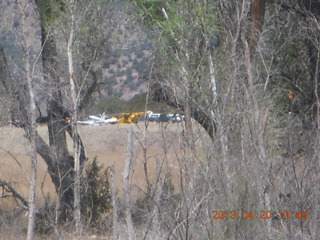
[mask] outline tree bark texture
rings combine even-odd
[[[248,87],[247,85],[248,93],[248,97],[250,108],[249,124],[251,129],[252,135],[252,141],[255,152],[258,162],[257,166],[259,166],[260,170],[258,175],[261,175],[260,184],[263,189],[262,197],[266,210],[271,211],[271,207],[270,194],[269,192],[272,185],[269,174],[270,172],[271,165],[266,153],[266,149],[265,145],[264,134],[265,127],[267,123],[268,110],[267,109],[263,117],[262,112],[259,106],[258,100],[255,94],[254,89],[252,66],[250,56],[250,49],[249,45],[247,41],[243,39],[244,51],[244,59],[248,82]],[[271,219],[267,219],[267,230],[266,232],[268,239],[271,239]]]
[[[68,123],[64,119],[64,110],[62,96],[60,86],[61,82],[58,73],[59,71],[57,62],[57,52],[55,42],[49,34],[42,28],[43,59],[43,67],[47,82],[53,82],[54,86],[55,86],[51,93],[52,93],[48,100],[48,115],[50,119],[48,125],[50,152],[53,152],[48,155],[48,147],[43,148],[43,141],[38,147],[39,152],[46,162],[48,166],[49,173],[55,186],[58,196],[58,200],[60,201],[59,220],[65,221],[72,211],[73,199],[73,167],[74,159],[69,153],[67,148],[66,133],[65,131]]]
[[[0,75],[1,75],[0,79],[3,86],[10,100],[8,103],[9,113],[8,121],[13,121],[16,119],[15,115],[17,111],[18,101],[17,97],[18,95],[15,90],[12,83],[13,81],[11,74],[9,70],[7,60],[5,56],[4,50],[1,43],[0,44]]]
[[[118,240],[119,238],[119,226],[118,207],[118,189],[116,181],[116,177],[115,166],[114,163],[111,167],[111,183],[112,197],[113,215],[113,222],[112,226],[113,232],[113,240]]]
[[[128,235],[128,239],[131,240],[135,240],[136,236],[132,219],[131,206],[130,207],[131,199],[130,193],[131,191],[131,184],[130,175],[132,167],[133,136],[133,131],[131,127],[128,132],[128,137],[126,155],[124,170],[123,175],[123,192],[124,196],[125,214],[127,227]]]
[[[31,177],[29,195],[28,225],[27,236],[27,240],[32,240],[34,237],[34,233],[36,213],[36,200],[37,178],[37,156],[36,139],[37,135],[36,124],[36,109],[34,89],[33,82],[33,69],[34,63],[32,67],[30,60],[30,54],[31,47],[27,41],[26,15],[26,11],[28,6],[24,6],[20,0],[15,0],[18,6],[20,18],[21,26],[20,32],[18,36],[21,45],[23,50],[23,58],[25,70],[25,76],[27,84],[28,96],[29,101],[27,104],[27,108],[29,113],[27,118],[29,123],[25,128],[31,145],[31,150],[30,154],[31,158]]]
[[[58,197],[59,214],[58,221],[63,222],[72,216],[74,200],[74,193],[73,189],[74,179],[74,157],[69,152],[67,148],[66,132],[72,136],[72,128],[65,119],[69,114],[64,103],[62,93],[62,89],[64,84],[62,77],[62,70],[60,65],[56,43],[53,35],[49,30],[46,20],[52,13],[50,6],[49,1],[36,0],[40,15],[42,38],[42,61],[43,65],[44,79],[51,88],[47,90],[49,93],[47,106],[48,110],[48,115],[50,120],[48,124],[49,142],[49,147],[38,135],[37,142],[37,148],[38,152],[48,165],[48,171],[55,186]],[[77,133],[79,145],[79,157],[82,163],[85,159],[85,155],[82,143],[80,138]]]
[[[73,48],[75,37],[75,4],[72,0],[69,7],[70,11],[71,24],[68,42],[67,47],[68,65],[69,73],[69,79],[71,96],[73,109],[72,108],[71,121],[72,134],[74,157],[74,170],[75,174],[74,179],[74,215],[76,236],[81,237],[82,235],[81,210],[81,175],[80,148],[79,137],[77,129],[77,124],[78,106],[76,85],[75,80],[75,76],[73,58]]]
[[[265,13],[265,8],[266,0],[253,0],[251,8],[251,21],[252,23],[250,27],[249,44],[249,46],[251,50],[255,49],[257,43],[259,38],[259,36],[263,22]]]

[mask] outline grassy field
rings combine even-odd
[[[144,130],[144,123],[137,125],[128,125],[124,124],[96,126],[79,126],[79,131],[83,141],[86,150],[86,154],[89,159],[88,163],[96,156],[99,163],[106,167],[115,164],[118,185],[121,186],[127,140],[128,129],[133,127],[134,133],[134,149],[132,177],[133,189],[132,193],[135,198],[141,196],[145,188],[145,180],[143,167],[144,157],[142,146],[146,145],[148,166],[151,169],[149,178],[155,178],[155,159],[157,158],[161,161],[165,161],[165,166],[168,171],[172,171],[173,176],[178,167],[177,159],[180,148],[183,129],[183,124],[174,124],[160,125],[157,123],[151,123],[148,127],[147,131]],[[30,158],[29,153],[30,147],[22,129],[11,127],[2,127],[0,130],[0,178],[10,182],[18,192],[26,198],[28,197],[29,188],[28,181],[30,170]],[[45,197],[55,198],[55,190],[46,169],[46,164],[39,155],[38,166],[38,198],[39,204],[43,203]],[[0,209],[7,209],[16,206],[16,202],[9,198],[0,198]],[[38,126],[38,133],[48,142],[47,126]],[[68,139],[68,144],[71,152],[72,150],[72,144],[71,139]],[[147,135],[147,141],[145,141],[144,135]],[[119,192],[121,196],[121,187],[119,187]]]
[[[132,128],[134,133],[133,142],[133,165],[131,173],[132,178],[132,189],[131,194],[133,203],[137,200],[145,197],[146,187],[146,180],[144,170],[144,161],[147,160],[148,171],[150,183],[155,184],[156,178],[156,160],[160,161],[162,174],[171,174],[175,192],[180,190],[180,186],[179,181],[181,176],[180,167],[183,162],[185,151],[184,131],[183,124],[168,124],[150,123],[146,131],[143,121],[137,125],[131,124],[123,124],[96,126],[79,126],[79,132],[85,147],[87,157],[89,158],[88,165],[96,156],[99,164],[102,164],[105,169],[115,163],[116,177],[120,198],[122,194],[122,176],[124,165],[127,142],[128,129]],[[23,129],[12,127],[2,127],[0,130],[0,178],[10,182],[15,189],[24,197],[28,200],[29,188],[28,179],[30,176],[30,157],[29,155],[30,147],[28,142],[24,135]],[[0,197],[0,239],[24,239],[27,223],[27,213],[23,210],[16,212],[17,206],[21,205],[9,197],[7,198]],[[37,199],[39,208],[43,206],[44,202],[54,203],[56,197],[55,190],[48,173],[46,165],[42,158],[39,155],[38,162],[38,174]],[[47,126],[39,126],[37,130],[44,139],[48,142]],[[206,135],[203,131],[194,127],[194,134],[196,138],[202,138],[201,143]],[[12,226],[5,226],[4,222],[8,223],[8,216],[13,217],[15,230],[11,231]],[[68,136],[68,146],[71,153],[72,151],[72,141]],[[1,218],[6,218],[6,221],[2,221]]]

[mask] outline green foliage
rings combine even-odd
[[[82,206],[82,213],[89,226],[97,226],[102,216],[112,208],[112,202],[108,171],[108,168],[104,170],[102,166],[97,164],[97,160],[95,157],[93,161],[86,169],[86,174],[83,181],[82,198],[81,204]]]
[[[99,102],[95,107],[93,114],[98,114],[104,112],[108,114],[112,113],[133,112],[141,112],[145,111],[146,101],[146,94],[141,94],[135,96],[131,99],[127,101],[123,100],[119,97],[117,96],[113,96],[105,98],[99,101]],[[166,113],[173,112],[176,110],[170,108],[166,104],[153,101],[149,98],[147,108],[152,111],[155,112],[162,112]],[[137,82],[136,85],[138,84]]]
[[[287,85],[288,84],[280,83],[279,82],[279,86],[278,90],[275,91],[274,94],[273,98],[270,99],[270,108],[273,113],[280,116],[289,112],[290,112],[290,102],[288,98],[287,97],[287,93],[286,89],[287,89],[285,85]],[[280,86],[283,84],[285,86]]]
[[[268,89],[274,92],[271,104],[273,112],[281,114],[291,112],[307,115],[311,113],[307,112],[312,108],[313,100],[312,102],[313,88],[314,90],[313,84],[308,75],[309,75],[308,64],[304,64],[308,61],[308,47],[304,40],[295,39],[291,37],[287,37],[286,41],[282,44],[277,56],[275,63],[280,70],[271,79]],[[288,90],[294,94],[294,98],[289,100],[287,96]]]
[[[161,81],[167,79],[175,79],[176,83],[180,81],[186,86],[192,86],[192,97],[198,104],[205,102],[212,93],[207,87],[209,76],[209,68],[208,53],[213,53],[218,44],[219,23],[217,7],[212,2],[204,1],[193,1],[189,0],[185,1],[179,0],[176,1],[170,0],[160,2],[156,1],[138,0],[135,1],[148,26],[152,25],[151,29],[156,35],[155,41],[156,61],[154,68],[155,72],[159,73],[155,78]],[[188,72],[187,76],[188,84],[182,76],[184,71]],[[168,81],[168,86],[172,83]]]
[[[125,106],[124,101],[120,99],[121,98],[115,96],[111,96],[100,100],[96,107],[98,113],[100,112],[113,113],[122,112],[125,110]]]
[[[66,10],[66,6],[63,0],[36,0],[36,2],[40,15],[40,16],[42,19],[41,23],[43,24],[43,27],[47,27],[52,24],[56,22],[61,16],[63,12],[64,14]]]
[[[204,33],[207,35],[215,33],[217,29],[216,24],[216,16],[217,14],[215,8],[212,4],[208,4],[197,1],[171,1],[143,0],[135,0],[134,2],[136,3],[146,25],[148,26],[153,25],[159,28],[159,29],[164,35],[173,37],[174,39],[178,39],[182,36],[188,35],[197,31],[199,35]]]
[[[138,7],[139,13],[143,16],[144,22],[147,26],[151,26],[157,23],[157,22],[161,22],[165,20],[165,19],[161,10],[161,9],[164,5],[164,1],[154,0],[135,0],[133,1]]]

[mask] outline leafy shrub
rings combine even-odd
[[[102,166],[97,164],[97,160],[95,157],[93,161],[85,170],[86,173],[83,180],[82,197],[81,206],[82,204],[82,211],[83,217],[89,226],[93,227],[97,226],[104,214],[108,212],[112,207],[112,199],[110,185],[109,181],[108,168],[104,170]]]

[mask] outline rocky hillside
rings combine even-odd
[[[93,103],[98,103],[100,99],[108,97],[118,97],[123,100],[129,100],[133,97],[146,91],[146,86],[145,77],[147,73],[148,63],[153,51],[153,46],[149,36],[146,34],[137,21],[128,17],[129,11],[128,6],[123,3],[119,3],[117,7],[117,14],[111,16],[109,20],[106,16],[104,27],[109,35],[108,36],[109,45],[103,54],[103,59],[99,61],[96,65],[100,73],[98,83],[97,92],[93,95],[94,99]],[[0,41],[5,53],[10,70],[15,79],[19,79],[23,77],[21,69],[23,69],[22,52],[19,42],[16,28],[21,24],[17,15],[18,7],[9,0],[4,0],[0,6],[1,22],[5,23],[0,28]],[[41,32],[39,24],[37,20],[38,14],[34,4],[30,4],[26,20],[29,33],[29,41],[33,45],[31,55],[35,60],[41,47]],[[37,96],[37,100],[42,112],[46,113],[45,99],[48,96],[43,96],[43,91],[41,91],[41,86],[47,83],[40,83],[41,75],[35,80],[39,82],[39,93]],[[4,103],[0,110],[3,114],[0,120],[5,126],[9,119],[8,109]],[[106,29],[110,28],[110,23],[117,23],[111,33]],[[61,61],[66,62],[66,56],[61,55]],[[1,83],[0,90],[4,96],[5,92]],[[125,21],[120,19],[131,19]],[[61,45],[65,44],[62,41]],[[3,99],[4,102],[8,100]]]
[[[117,49],[112,52],[110,58],[105,59],[105,61],[102,67],[103,79],[101,82],[103,86],[100,90],[100,94],[105,97],[106,96],[117,96],[125,100],[129,100],[134,96],[141,93],[146,91],[146,82],[144,81],[144,77],[147,72],[148,65],[148,61],[152,53],[152,45],[150,40],[144,39],[146,40],[142,41],[133,40],[129,47],[124,49]]]

